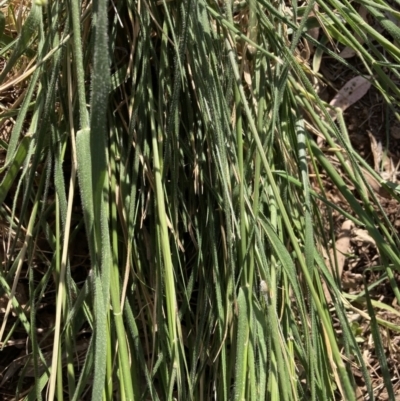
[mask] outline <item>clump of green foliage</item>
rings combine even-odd
[[[0,52],[7,62],[0,76],[1,91],[14,87],[21,90],[21,103],[4,111],[1,120],[15,119],[10,137],[1,141],[6,153],[0,187],[1,214],[9,233],[8,257],[0,273],[1,292],[11,300],[0,334],[3,347],[17,329],[23,329],[30,350],[15,384],[16,398],[57,400],[266,400],[355,400],[353,369],[361,370],[368,394],[373,399],[371,380],[346,311],[350,304],[322,252],[334,238],[333,225],[327,230],[327,217],[333,210],[367,230],[378,246],[384,279],[388,279],[399,302],[400,298],[393,272],[400,268],[399,237],[385,217],[363,171],[377,175],[352,148],[343,119],[336,125],[312,83],[323,78],[314,70],[321,57],[329,56],[355,72],[368,77],[392,109],[400,97],[392,76],[398,77],[400,51],[391,39],[399,40],[398,13],[384,1],[310,0],[306,2],[257,0],[239,1],[190,0],[50,1],[23,5],[21,30]],[[363,295],[388,396],[394,397],[380,332],[367,285]],[[332,44],[353,47],[365,70],[360,71],[337,54]],[[328,200],[323,187],[328,180],[351,208],[351,213]],[[42,307],[52,305],[54,319],[47,331],[37,331]],[[383,28],[382,34],[362,20],[355,7],[361,3]],[[29,293],[25,305],[21,305],[14,293],[23,275],[27,278]],[[17,7],[13,4],[0,22],[3,38],[10,37],[9,26]],[[300,57],[299,47],[306,44],[316,47],[313,66]],[[336,155],[336,163],[316,145],[316,132]],[[88,254],[77,266],[72,264],[77,241]],[[398,197],[394,187],[380,180],[392,197]],[[318,40],[308,33],[314,27],[322,28]],[[26,369],[33,369],[34,382],[26,381]],[[341,326],[334,328],[332,313]]]

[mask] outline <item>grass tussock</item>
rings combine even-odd
[[[374,243],[379,283],[386,282],[394,300],[400,301],[396,273],[400,268],[398,234],[382,205],[374,183],[395,202],[399,199],[396,183],[385,180],[354,150],[343,114],[331,109],[319,88],[331,85],[319,68],[327,60],[351,74],[366,77],[390,114],[398,118],[399,13],[395,9],[396,2],[335,0],[299,1],[218,1],[194,0],[170,1],[44,1],[3,3],[0,16],[0,87],[2,114],[0,205],[4,262],[0,268],[1,344],[7,362],[1,376],[4,399],[91,400],[355,400],[360,388],[371,401],[376,396],[375,385],[350,311],[358,311],[370,329],[381,383],[393,401],[396,386],[381,328],[398,332],[398,327],[376,313],[391,308],[377,299],[369,269],[365,270],[363,285],[352,295],[343,289],[334,245],[339,223],[345,218],[366,231]],[[355,52],[354,59],[341,58],[340,51],[346,48]],[[368,11],[368,24],[360,15],[361,4]],[[22,357],[18,354],[22,341],[25,347]]]

